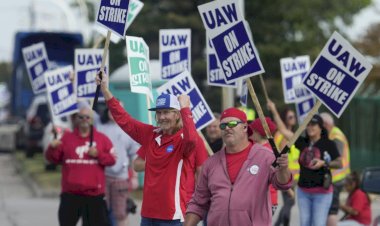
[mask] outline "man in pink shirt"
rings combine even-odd
[[[209,211],[207,221],[209,226],[250,226],[255,225],[266,226],[270,226],[272,221],[272,211],[270,197],[268,190],[269,184],[272,184],[276,189],[285,190],[290,188],[293,180],[290,172],[288,169],[288,159],[287,154],[284,154],[276,160],[274,155],[261,145],[252,143],[248,138],[248,135],[251,131],[247,124],[247,118],[244,112],[235,108],[229,108],[222,113],[220,126],[225,147],[207,160],[202,167],[202,171],[199,177],[195,192],[187,207],[184,226],[196,226],[198,222],[202,219],[206,212]],[[271,166],[275,160],[280,166],[276,169]]]

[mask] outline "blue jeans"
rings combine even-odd
[[[180,220],[163,220],[151,218],[148,218],[142,217],[140,226],[182,226],[182,222],[181,224]]]
[[[332,202],[332,198],[333,194],[331,193],[310,193],[304,192],[301,188],[297,187],[297,195],[301,226],[325,226],[327,221],[328,213],[330,207]]]
[[[202,222],[203,222],[203,226],[207,226],[207,220],[208,212],[206,212],[205,216]]]
[[[109,221],[110,219],[111,226],[116,226],[116,220],[114,216],[113,215],[112,209],[110,207],[109,212],[109,216],[108,214],[109,217]]]

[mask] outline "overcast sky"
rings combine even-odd
[[[5,61],[11,61],[15,32],[22,30],[24,31],[29,29],[31,24],[30,19],[31,17],[29,12],[31,0],[11,0],[7,1],[1,1],[0,6],[0,26],[2,30],[0,33],[0,62]],[[41,4],[35,6],[41,13],[38,17],[39,24],[36,25],[39,27],[44,27],[47,29],[55,28],[56,29],[65,28],[74,31],[81,29],[78,23],[71,23],[73,21],[65,22],[66,14],[62,12],[61,6],[65,4],[58,4],[66,1],[54,1],[56,4],[48,3],[53,1],[51,0],[33,0],[33,1]],[[364,9],[354,16],[354,22],[353,26],[347,29],[348,34],[350,38],[355,39],[365,32],[368,26],[372,23],[380,22],[380,0],[373,0],[374,4],[370,7]],[[76,16],[68,16],[71,18]],[[41,2],[45,2],[42,5]]]
[[[32,23],[30,10],[33,2],[33,8],[40,13],[35,16],[35,27],[38,27],[38,30],[53,31],[61,30],[72,31],[80,31],[84,28],[81,26],[82,20],[76,16],[78,12],[69,9],[67,3],[71,0],[9,0],[7,1],[1,1],[0,6],[0,26],[2,30],[0,33],[0,61],[11,61],[14,42],[14,36],[17,31],[26,31],[31,30],[31,25]]]
[[[369,25],[375,23],[379,23],[380,21],[380,0],[372,0],[373,4],[370,6],[363,9],[357,14],[354,17],[354,22],[352,26],[347,30],[347,33],[350,38],[354,39],[358,38],[361,34],[365,33],[365,32]]]

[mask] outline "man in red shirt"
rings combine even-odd
[[[186,188],[188,178],[186,176],[186,161],[191,161],[193,152],[198,149],[202,149],[206,152],[203,142],[197,133],[190,109],[190,98],[186,95],[180,95],[178,98],[170,94],[161,94],[156,101],[156,107],[149,109],[156,112],[156,120],[158,127],[143,123],[134,119],[122,108],[117,100],[113,96],[108,87],[108,79],[105,74],[102,80],[97,76],[97,84],[101,85],[101,89],[107,103],[109,109],[115,121],[126,133],[142,146],[137,153],[138,157],[134,160],[135,170],[145,170],[142,208],[141,213],[142,217],[141,226],[150,225],[182,225],[186,208],[187,190],[182,188]]]
[[[182,200],[184,207],[189,202],[193,194],[195,189],[196,179],[201,171],[202,164],[207,160],[208,156],[207,151],[203,144],[203,140],[198,140],[199,144],[195,151],[191,154],[189,158],[184,158],[183,167],[181,177],[187,179],[183,179],[180,188],[181,190],[186,192],[186,198]],[[145,150],[142,150],[144,146],[141,146],[138,151],[138,157],[134,162],[134,170],[137,172],[141,172],[145,170],[145,161],[142,159],[145,159]]]
[[[274,155],[261,145],[255,144],[249,141],[248,135],[251,131],[247,124],[247,118],[244,112],[235,108],[229,108],[222,112],[220,127],[222,130],[222,137],[226,147],[209,158],[202,167],[202,171],[198,179],[196,189],[192,198],[188,205],[186,213],[186,218],[184,226],[196,226],[208,210],[207,222],[209,226],[251,226],[255,225],[266,226],[272,226],[271,221],[272,213],[268,187],[270,183],[277,189],[281,189],[285,190],[291,187],[292,181],[291,173],[288,168],[288,161],[287,154],[281,155],[277,160],[279,167],[275,169],[271,166],[275,159]]]
[[[84,106],[76,116],[75,128],[73,132],[66,132],[60,140],[53,140],[46,151],[46,158],[51,162],[57,164],[62,164],[62,177],[61,182],[62,192],[60,197],[59,216],[59,224],[62,226],[75,226],[82,216],[83,225],[100,226],[106,226],[110,225],[107,212],[107,207],[104,199],[105,187],[105,167],[115,164],[115,157],[113,154],[113,147],[111,141],[103,134],[93,128],[93,142],[92,147],[89,147],[91,120],[91,111],[88,107]]]

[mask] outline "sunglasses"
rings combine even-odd
[[[241,121],[231,121],[224,123],[219,123],[221,124],[219,126],[221,130],[225,130],[228,126],[228,128],[233,128],[237,126],[239,124],[244,122]]]
[[[82,120],[87,119],[85,120],[89,120],[91,117],[87,115],[78,115],[77,117]]]
[[[293,119],[296,117],[293,115],[289,115],[291,116],[287,116],[287,118],[288,120]]]

